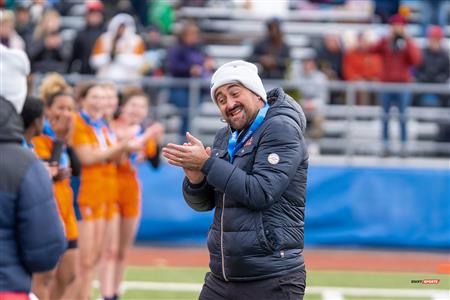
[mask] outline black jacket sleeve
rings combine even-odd
[[[212,186],[208,184],[205,179],[201,184],[195,185],[191,184],[186,177],[183,182],[183,193],[185,200],[190,207],[197,211],[209,211],[213,209],[215,205],[214,200],[214,190]]]

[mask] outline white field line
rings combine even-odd
[[[306,294],[320,294],[324,300],[343,300],[345,296],[364,296],[368,297],[372,296],[394,298],[400,297],[415,298],[420,298],[427,297],[436,300],[450,300],[450,291],[446,290],[430,289],[419,289],[415,288],[409,289],[372,288],[350,288],[319,286],[306,287]],[[200,292],[203,284],[191,283],[159,282],[127,281],[122,284],[123,291],[128,290],[156,290],[161,291]],[[94,282],[94,287],[98,287],[98,281]]]

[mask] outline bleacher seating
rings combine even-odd
[[[327,105],[324,112],[325,120],[323,126],[324,138],[318,142],[322,154],[345,154],[348,144],[348,139],[351,139],[354,149],[353,151],[358,154],[364,154],[377,155],[381,148],[381,121],[382,111],[380,107],[372,106],[353,106],[349,111],[349,107],[344,105]],[[438,120],[445,120],[450,118],[450,109],[434,108],[417,108],[413,107],[409,109],[408,135],[411,142],[411,153],[418,155],[432,155],[435,150],[429,143],[435,140],[439,130]],[[196,135],[207,145],[212,145],[215,133],[221,128],[227,125],[221,119],[220,113],[215,104],[211,102],[205,102],[200,105],[197,116],[193,119],[191,129],[194,135]],[[395,140],[399,139],[398,113],[392,111],[391,116],[394,120],[390,127],[391,137]]]
[[[253,14],[243,9],[216,7],[183,7],[178,10],[174,31],[180,28],[183,21],[189,19],[197,19],[203,34],[206,52],[214,58],[217,66],[231,60],[248,58],[252,51],[252,44],[263,37],[267,15]],[[302,58],[314,55],[317,40],[324,35],[331,33],[343,35],[349,32],[358,32],[370,29],[380,34],[387,31],[389,25],[371,24],[372,15],[369,11],[321,10],[304,11],[291,10],[282,17],[283,23],[282,27],[287,44],[291,47],[291,55],[295,66]],[[348,142],[351,138],[354,152],[364,154],[376,154],[381,145],[381,109],[377,106],[354,106],[328,105],[325,110],[324,137],[319,143],[322,153],[335,153],[342,154],[348,151]],[[421,155],[432,155],[439,146],[430,144],[436,137],[439,132],[439,123],[450,119],[450,109],[432,108],[418,108],[412,107],[409,112],[410,117],[408,130],[412,152]],[[216,106],[210,102],[202,102],[198,110],[198,114],[191,122],[191,129],[194,134],[199,136],[207,145],[211,145],[216,131],[226,125],[221,119]],[[155,108],[155,117],[166,125],[166,142],[184,140],[178,133],[181,122],[178,109],[167,102],[167,85],[165,85]],[[62,34],[64,41],[70,42],[74,39],[77,30],[84,26],[85,5],[81,4],[72,7],[68,16],[62,16]],[[420,8],[415,1],[406,1],[411,10],[411,18],[415,23],[407,25],[407,31],[421,48],[426,45],[426,38],[421,36],[420,17]],[[168,47],[175,42],[175,34],[162,36],[162,44]],[[398,140],[398,124],[394,121],[391,126],[393,140]],[[443,43],[450,48],[450,25],[444,29],[446,36]]]

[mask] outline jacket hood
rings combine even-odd
[[[21,117],[17,112],[14,106],[8,101],[4,98],[0,96],[0,143],[21,143],[23,136],[23,123]]]
[[[123,13],[118,14],[112,18],[108,26],[107,31],[114,36],[115,36],[120,25],[123,24],[125,25],[125,35],[134,34],[136,31],[135,21],[131,15]]]
[[[304,135],[306,128],[306,118],[302,109],[300,105],[291,97],[284,92],[282,88],[276,88],[271,90],[267,94],[267,99],[270,106],[266,117],[267,119],[281,115],[287,116],[294,120],[299,126]]]

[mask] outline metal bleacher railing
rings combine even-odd
[[[317,88],[340,92],[345,94],[345,104],[335,105],[326,105],[324,111],[323,135],[321,139],[307,141],[319,145],[321,154],[335,154],[348,156],[357,155],[376,155],[380,153],[383,145],[381,135],[381,120],[385,116],[380,106],[356,105],[356,93],[362,91],[377,93],[392,92],[428,93],[446,95],[447,105],[443,107],[409,107],[407,115],[408,123],[408,133],[407,150],[410,155],[425,157],[450,157],[450,140],[443,140],[439,138],[440,132],[445,128],[450,127],[450,84],[435,84],[413,83],[404,84],[392,83],[331,81],[324,85],[317,86]],[[180,132],[181,120],[180,116],[184,114],[188,117],[189,129],[193,134],[198,136],[206,145],[211,145],[217,130],[227,124],[222,122],[218,109],[209,99],[209,80],[165,77],[157,78],[144,77],[140,82],[120,82],[118,86],[133,85],[140,85],[152,95],[153,110],[153,117],[166,125],[166,141],[181,142],[184,138]],[[188,89],[189,107],[182,111],[168,102],[170,89],[175,87],[184,87]],[[313,85],[311,82],[299,80],[265,80],[264,83],[267,90],[276,87],[282,87],[287,90],[301,90],[302,86]],[[391,145],[395,153],[400,147],[398,132],[398,125],[392,124],[391,129]],[[85,81],[94,80],[94,76],[71,74],[65,76],[69,83],[74,84]],[[42,79],[42,75],[34,74],[34,92],[39,84]],[[395,109],[390,112],[391,123],[398,121],[398,113]]]

